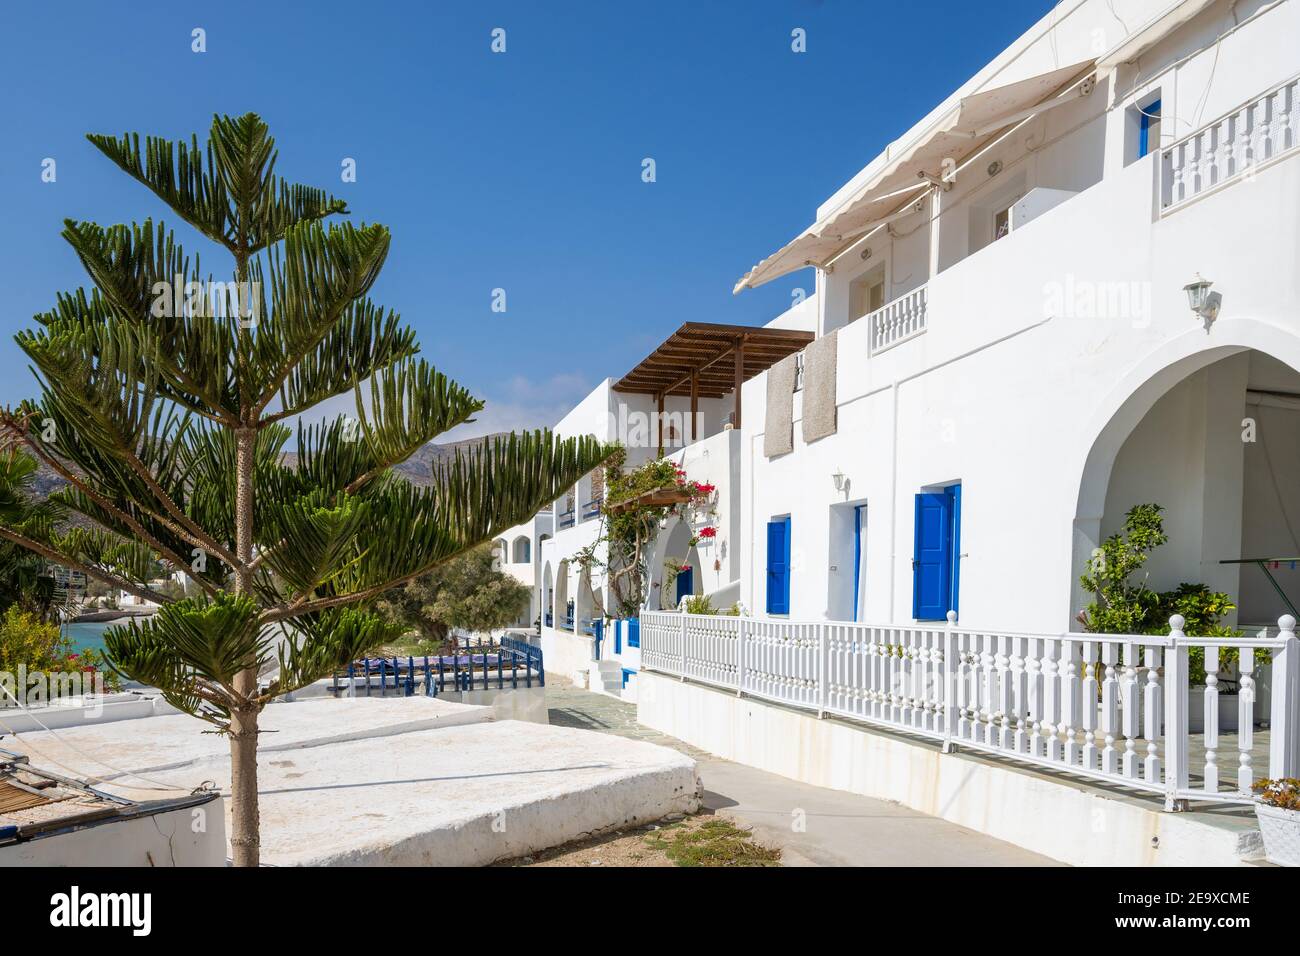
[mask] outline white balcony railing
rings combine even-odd
[[[1260,777],[1300,776],[1300,652],[1291,617],[1282,618],[1278,638],[1195,638],[1181,633],[1182,618],[1172,618],[1170,635],[1024,634],[959,629],[954,625],[895,627],[839,622],[801,622],[644,611],[640,618],[642,667],[776,702],[908,732],[1013,761],[1164,795],[1169,810],[1191,801],[1248,802],[1251,783]],[[1256,686],[1266,668],[1272,695],[1267,758],[1256,756],[1254,706]],[[1230,647],[1237,652],[1235,701],[1220,688]],[[1189,670],[1193,659],[1202,660],[1209,678],[1203,693],[1190,695]],[[1232,701],[1238,710],[1237,732],[1220,735],[1220,705]],[[1203,711],[1205,733],[1188,732],[1191,700]]]
[[[922,286],[895,299],[879,309],[864,317],[869,324],[869,354],[873,355],[893,347],[926,331],[927,323],[927,286]]]
[[[1213,121],[1161,151],[1160,162],[1161,214],[1165,214],[1196,198],[1250,175],[1260,167],[1296,150],[1300,143],[1300,77],[1290,79]]]

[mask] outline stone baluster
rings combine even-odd
[[[1010,638],[1012,650],[1010,661],[1010,694],[1014,717],[1014,734],[1012,740],[1012,749],[1017,753],[1027,753],[1029,748],[1029,741],[1026,729],[1027,695],[1026,648],[1028,638],[1017,637]]]
[[[1079,763],[1079,748],[1076,731],[1079,721],[1080,686],[1079,675],[1079,641],[1067,639],[1062,642],[1062,659],[1060,721],[1058,729],[1064,740],[1064,761],[1072,767]]]
[[[1056,725],[1059,713],[1059,684],[1057,668],[1058,643],[1054,640],[1048,639],[1043,641],[1042,668],[1042,712],[1040,720],[1046,748],[1044,755],[1049,761],[1056,762],[1061,758],[1059,738]]]
[[[957,639],[957,659],[954,663],[956,670],[955,688],[957,721],[955,735],[958,740],[974,739],[971,733],[969,699],[970,695],[968,642],[974,638],[968,634],[958,634]]]
[[[1027,688],[1027,714],[1029,721],[1030,734],[1028,744],[1028,753],[1034,756],[1040,756],[1042,749],[1042,740],[1040,730],[1040,722],[1042,710],[1042,648],[1045,640],[1039,638],[1028,638],[1027,642],[1028,648],[1028,666],[1026,678]]]
[[[1147,669],[1147,682],[1144,689],[1145,705],[1145,733],[1147,754],[1144,763],[1144,779],[1149,783],[1158,783],[1160,778],[1161,765],[1158,749],[1158,742],[1161,736],[1163,711],[1162,702],[1162,689],[1160,685],[1160,672],[1162,652],[1161,647],[1149,646],[1145,648],[1145,661]]]
[[[1101,644],[1101,655],[1104,668],[1104,675],[1101,687],[1101,730],[1105,738],[1100,770],[1108,774],[1116,774],[1118,769],[1118,753],[1115,747],[1115,741],[1119,728],[1119,684],[1116,668],[1119,658],[1119,645],[1108,641]]]
[[[994,647],[995,637],[991,634],[983,634],[981,638],[981,652],[980,656],[981,678],[980,684],[982,739],[985,744],[992,746],[996,744],[997,699],[995,659]]]
[[[1124,674],[1120,687],[1122,715],[1122,732],[1125,738],[1122,771],[1124,776],[1132,778],[1138,776],[1138,759],[1136,751],[1136,741],[1140,731],[1139,722],[1139,695],[1137,671],[1138,645],[1127,642],[1124,646]]]
[[[1255,652],[1253,648],[1244,647],[1239,650],[1239,666],[1240,676],[1238,697],[1239,715],[1238,745],[1239,755],[1239,764],[1237,780],[1238,790],[1249,794],[1253,780],[1252,756],[1253,738],[1253,711],[1255,692],[1254,670]]]
[[[1218,685],[1219,651],[1218,646],[1207,646],[1204,651],[1205,688],[1203,700],[1205,761],[1204,774],[1204,790],[1209,793],[1217,793],[1219,786],[1219,770],[1217,752],[1219,741],[1219,689]]]
[[[1013,690],[1010,669],[1011,637],[1001,636],[996,639],[999,646],[999,652],[995,661],[997,672],[997,709],[1000,720],[997,742],[998,746],[1004,749],[1010,749],[1012,742],[1012,726]]]
[[[1084,642],[1083,649],[1084,673],[1081,692],[1081,707],[1080,724],[1083,740],[1081,753],[1082,765],[1085,769],[1094,770],[1097,766],[1096,736],[1098,709],[1097,644],[1092,640]]]

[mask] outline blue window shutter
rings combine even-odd
[[[790,566],[790,520],[788,516],[768,522],[767,575],[767,585],[766,608],[768,613],[781,614],[789,614]]]
[[[952,522],[954,497],[945,491],[937,493],[922,492],[915,497],[914,591],[913,617],[918,620],[945,620],[950,604],[953,569]]]
[[[1151,143],[1150,138],[1150,127],[1153,121],[1159,119],[1161,111],[1161,101],[1157,100],[1141,108],[1138,158],[1145,157],[1157,143]]]
[[[961,539],[962,485],[959,483],[946,489],[952,500],[952,508],[951,523],[952,533],[951,582],[949,600],[949,608],[954,611],[959,611],[959,598]]]

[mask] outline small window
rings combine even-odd
[[[883,264],[851,282],[849,292],[850,296],[849,321],[854,321],[879,309],[884,305],[884,287],[885,279]]]
[[[993,240],[996,241],[1008,235],[1010,231],[1010,216],[1011,206],[1007,206],[994,214],[994,231]]]
[[[1153,151],[1158,149],[1160,144],[1161,110],[1161,99],[1156,99],[1146,105],[1139,108],[1139,123],[1138,158],[1144,157]]]

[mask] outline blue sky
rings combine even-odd
[[[9,338],[62,291],[87,281],[59,233],[64,217],[112,223],[171,215],[84,141],[84,133],[137,131],[181,138],[206,131],[213,113],[260,112],[278,140],[280,173],[345,197],[356,220],[384,222],[393,230],[393,249],[373,295],[417,328],[425,356],[489,403],[474,432],[549,424],[604,376],[622,374],[684,320],[760,325],[788,307],[792,287],[811,284],[810,269],[733,298],[734,280],[810,222],[817,206],[893,139],[1053,6],[1048,0],[1005,0],[999,3],[937,2],[925,6],[852,0],[659,3],[321,2],[81,3],[7,4],[0,22],[0,87],[4,92],[6,146],[0,151],[0,247],[5,305],[0,353],[0,403],[35,394],[24,358]],[[49,156],[57,161],[57,182],[41,182],[41,163]],[[490,52],[491,30],[506,30],[506,53]],[[344,157],[356,160],[357,182],[339,181]],[[191,52],[191,30],[206,30],[207,53]],[[791,52],[791,30],[806,30],[807,53]],[[494,288],[506,289],[507,312],[490,311]],[[641,181],[644,158],[655,159],[657,182]],[[188,250],[199,245],[190,232],[177,230]]]

